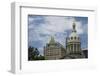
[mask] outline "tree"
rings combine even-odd
[[[33,47],[30,46],[28,49],[28,60],[32,60],[33,52],[32,54],[33,50]]]
[[[36,60],[38,57],[39,53],[38,49],[30,46],[28,49],[28,60]]]
[[[40,54],[38,49],[30,46],[28,49],[28,60],[45,60],[45,57],[41,55]]]
[[[38,56],[39,54],[39,52],[37,48],[34,48],[33,50],[33,54],[34,56]]]
[[[39,56],[39,60],[45,60],[45,57],[41,55]]]

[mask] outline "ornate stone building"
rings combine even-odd
[[[76,29],[76,25],[74,21],[73,23],[73,27],[72,32],[69,36],[69,37],[66,38],[66,57],[64,58],[84,58],[83,51],[82,53],[81,46],[80,37],[78,35]]]
[[[74,21],[72,27],[73,25],[73,28],[71,34],[70,33],[69,37],[66,38],[66,42],[64,43],[66,43],[66,47],[64,48],[60,43],[55,41],[53,36],[52,38],[51,36],[51,39],[49,43],[48,42],[44,48],[44,53],[45,59],[52,60],[50,59],[55,59],[53,60],[58,59],[72,59],[81,58],[85,58],[85,57],[82,51],[81,50],[81,45],[80,38],[77,33],[76,29],[76,25]]]
[[[56,59],[60,59],[65,56],[66,52],[65,54],[66,51],[64,47],[59,43],[54,40],[54,37],[51,37],[51,39],[49,43],[45,45],[47,46],[45,47],[44,48],[44,53],[45,59],[50,59],[48,60]]]

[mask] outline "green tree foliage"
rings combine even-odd
[[[28,60],[44,60],[45,59],[44,56],[40,55],[40,54],[37,48],[31,47],[29,47],[28,50]]]

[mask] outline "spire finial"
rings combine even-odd
[[[52,35],[49,43],[55,43],[54,35],[53,37]]]
[[[76,26],[75,22],[76,22],[75,18],[73,18],[73,32],[76,32],[76,28],[75,30]]]

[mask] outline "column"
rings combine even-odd
[[[71,51],[71,43],[70,45],[70,53]]]
[[[80,48],[81,48],[79,43],[78,45],[79,51],[80,53]]]
[[[73,54],[73,44],[71,44],[71,50]]]
[[[73,52],[72,45],[71,43],[71,52]]]
[[[71,49],[71,47],[70,49],[71,45],[69,43],[69,54]]]
[[[76,42],[76,54],[78,51],[78,44]]]
[[[73,48],[73,54],[75,52],[74,47],[74,43],[72,44]]]
[[[72,48],[72,54],[74,52],[73,48],[73,44],[71,44]]]
[[[75,42],[75,51],[77,54],[77,44]]]
[[[76,54],[76,44],[74,44],[74,50]]]
[[[80,50],[79,43],[77,45],[78,54]]]

